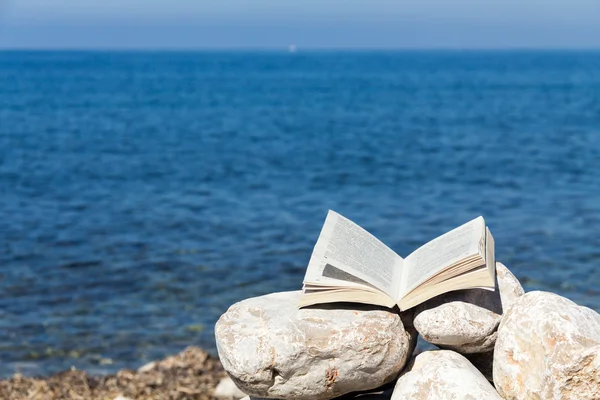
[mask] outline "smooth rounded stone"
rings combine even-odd
[[[496,290],[472,289],[449,292],[434,298],[418,306],[415,311],[414,325],[417,330],[426,341],[446,349],[450,349],[464,354],[469,353],[489,352],[493,349],[497,335],[497,329],[503,313],[524,291],[518,280],[503,264],[498,262],[496,266],[496,275],[497,279]]]
[[[268,398],[305,399],[328,399],[351,392],[375,389],[396,378],[407,362],[416,342],[416,332],[410,329],[406,330],[399,315],[387,309],[359,304],[329,304],[300,309],[296,308],[301,291],[277,293],[245,300],[235,304],[219,319],[215,327],[217,349],[223,366],[240,389],[251,396]]]
[[[478,370],[462,355],[450,350],[436,350],[424,352],[416,356],[397,381],[391,400],[431,400],[446,399],[477,400],[481,399],[492,400],[500,400],[501,398],[494,388]]]
[[[576,304],[570,300],[555,294],[547,292],[536,291],[525,294],[507,311],[501,323],[494,353],[493,376],[497,391],[506,399],[600,399],[600,315],[591,309]]]
[[[506,266],[500,262],[496,262],[496,266],[497,286],[498,286],[501,299],[501,305],[503,310],[507,310],[517,299],[525,293],[524,289],[518,280]]]

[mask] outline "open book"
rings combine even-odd
[[[401,257],[364,229],[330,209],[310,259],[303,283],[303,292],[299,307],[330,302],[356,302],[391,307],[398,305],[401,310],[406,310],[440,294],[451,291],[472,288],[495,289],[494,239],[481,216],[430,241],[405,258]]]

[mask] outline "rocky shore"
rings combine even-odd
[[[240,390],[250,396],[245,399],[324,400],[342,397],[379,400],[468,399],[600,399],[600,314],[553,293],[537,291],[526,293],[517,279],[502,263],[496,263],[496,291],[474,289],[452,292],[436,297],[407,312],[357,304],[327,304],[298,310],[299,291],[277,293],[245,300],[231,306],[215,325],[217,349],[224,368]],[[415,343],[418,335],[440,348],[415,354]]]
[[[7,400],[203,400],[221,400],[234,398],[238,392],[233,387],[227,387],[228,379],[219,360],[197,347],[189,347],[180,353],[160,361],[149,363],[136,370],[122,370],[113,375],[97,377],[91,376],[80,370],[70,370],[45,378],[29,378],[17,374],[10,378],[0,381],[0,399]],[[219,392],[214,392],[221,381]]]

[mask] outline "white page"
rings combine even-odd
[[[310,260],[304,282],[322,282],[328,279],[322,276],[325,265],[329,264],[358,278],[374,286],[391,297],[396,298],[400,279],[403,259],[364,229],[336,212],[330,210]]]
[[[485,222],[483,217],[479,217],[465,224],[464,224],[429,242],[413,252],[406,258],[404,272],[402,279],[399,297],[409,292],[426,280],[435,275],[448,266],[465,258],[471,255],[479,253],[479,248],[485,233]]]
[[[321,262],[313,264],[313,273],[314,278],[309,278],[304,280],[304,288],[309,287],[309,290],[317,290],[321,287],[333,287],[356,288],[372,287],[374,286],[354,276],[327,263],[327,261],[324,257]]]

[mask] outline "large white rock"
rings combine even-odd
[[[552,293],[536,291],[525,294],[508,310],[501,323],[494,353],[493,375],[495,384],[500,394],[506,399],[600,399],[600,315],[587,307],[580,306],[565,298]]]
[[[248,299],[235,304],[220,318],[215,327],[216,342],[219,356],[225,369],[239,388],[251,396],[268,398],[307,399],[329,399],[350,392],[374,389],[394,379],[406,364],[416,342],[416,332],[410,329],[406,331],[399,315],[386,309],[358,304],[347,305],[333,304],[301,309],[296,308],[301,291],[279,293]]]
[[[400,377],[397,382],[391,400],[437,400],[441,399],[472,400],[502,400],[494,388],[478,370],[463,356],[453,351],[447,350],[425,351],[416,356],[407,369]]]
[[[415,311],[414,326],[425,340],[440,347],[457,351],[461,353],[474,353],[487,352],[493,349],[497,334],[497,329],[503,313],[524,291],[521,285],[514,275],[502,264],[498,262],[496,266],[497,285],[495,291],[480,289],[473,289],[450,292],[436,297],[418,306]]]

